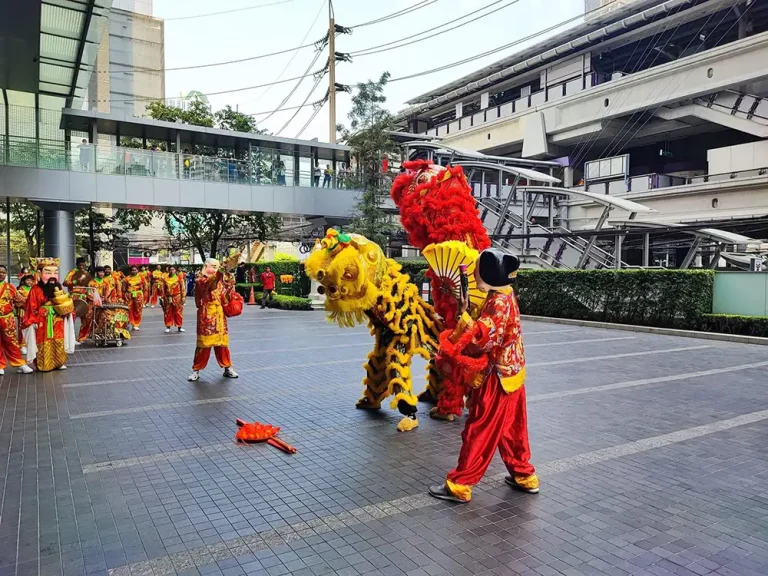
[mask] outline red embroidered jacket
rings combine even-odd
[[[463,352],[469,356],[479,356],[486,353],[489,358],[488,368],[497,370],[503,388],[508,393],[515,391],[525,383],[525,361],[519,309],[515,295],[511,289],[503,292],[494,291],[490,292],[478,320],[474,321],[468,313],[463,314],[454,333],[460,335],[471,334],[471,340]]]

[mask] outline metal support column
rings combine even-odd
[[[693,261],[699,248],[701,244],[701,237],[696,237],[693,242],[680,267],[680,269],[688,269]]]
[[[503,205],[496,224],[494,228],[493,234],[496,235],[500,234],[505,220],[508,212],[512,197],[512,192],[516,187],[521,176],[516,176],[511,189]]]
[[[481,172],[481,192],[480,196],[481,198],[485,198],[486,197],[485,178],[485,171]]]
[[[95,260],[95,246],[94,229],[93,214],[93,210],[92,206],[89,206],[88,218],[89,222],[89,250],[90,270],[92,274],[94,274]]]
[[[39,98],[39,94],[36,93],[34,96],[34,105],[35,127],[35,138],[36,160],[36,166],[40,168],[40,115]]]
[[[587,261],[589,254],[594,246],[597,237],[596,235],[591,237],[587,245],[577,264],[576,269],[582,269]],[[601,215],[595,228],[596,232],[600,230],[605,223],[609,215],[611,209],[610,206],[606,206]]]
[[[334,151],[334,155],[332,161],[332,177],[330,185],[330,187],[335,189],[337,186],[338,178],[336,157]]]
[[[36,257],[40,257],[42,253],[42,214],[40,209],[37,209],[36,214]]]
[[[525,216],[527,221],[530,222],[533,217],[533,213],[535,209],[537,203],[540,196],[540,195],[541,194],[537,193],[533,196],[531,203],[531,205],[528,212],[526,216]]]
[[[650,260],[650,233],[645,233],[643,236],[643,244],[642,267],[648,267]]]
[[[554,207],[554,197],[549,195],[548,200],[548,226],[550,229],[554,228],[554,213],[553,215]]]
[[[6,90],[2,89],[4,108],[4,115],[5,123],[4,130],[5,147],[4,145],[5,155],[5,163],[7,166],[10,162],[10,137],[9,106],[8,99]]]
[[[11,230],[10,207],[10,198],[6,196],[6,203],[5,207],[6,211],[6,257],[7,277],[10,278],[11,254]]]
[[[527,212],[527,192],[523,191],[522,196],[522,209],[521,213],[522,219],[522,225],[521,232],[522,236],[521,241],[521,254],[524,254],[525,250],[526,241],[525,237],[528,232],[528,222],[526,218]],[[517,189],[514,186],[513,190]]]
[[[294,166],[294,186],[300,186],[300,153],[298,149],[295,149],[293,154]]]
[[[53,204],[53,208],[44,208],[44,241],[45,247],[44,256],[51,257],[56,257],[60,259],[60,270],[63,275],[75,267],[75,236],[74,211],[63,209]]]
[[[723,244],[718,244],[713,252],[708,265],[708,268],[713,270],[716,269],[719,262],[720,256],[723,248]]]
[[[615,238],[615,243],[614,266],[617,270],[621,269],[622,260],[621,255],[622,257],[622,248],[624,236],[622,235],[617,235]]]
[[[498,199],[502,199],[501,198],[503,183],[503,173],[500,169],[498,175],[497,193],[496,195]]]

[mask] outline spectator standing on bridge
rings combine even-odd
[[[316,159],[313,171],[313,180],[315,188],[320,186],[320,179],[322,172],[318,162]]]
[[[327,163],[324,173],[323,187],[331,187],[331,183],[332,179],[333,171],[330,165],[328,164]]]
[[[263,285],[263,291],[261,309],[266,308],[268,297],[271,302],[273,293],[275,286],[275,276],[268,265],[265,270],[261,275],[261,281]]]
[[[89,171],[91,149],[88,143],[87,139],[83,139],[79,147],[79,157],[82,171],[87,172]]]

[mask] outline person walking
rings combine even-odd
[[[265,270],[261,275],[261,280],[263,287],[263,291],[261,309],[266,308],[267,300],[272,301],[273,293],[275,286],[275,276],[268,265]]]
[[[184,304],[187,296],[186,283],[183,273],[177,273],[177,269],[174,265],[170,265],[167,273],[162,275],[158,290],[160,295],[161,300],[164,313],[165,333],[169,333],[174,325],[179,333],[184,332],[183,323],[183,314]]]
[[[532,464],[528,437],[525,388],[525,361],[518,304],[510,285],[519,265],[518,258],[495,249],[487,249],[478,257],[475,275],[478,290],[488,293],[480,316],[476,321],[467,313],[468,301],[465,295],[460,301],[461,318],[447,341],[456,351],[480,362],[485,359],[486,367],[467,375],[467,383],[472,388],[469,403],[469,412],[462,435],[462,444],[456,468],[449,472],[443,485],[429,487],[429,495],[439,499],[465,503],[471,500],[472,488],[481,480],[498,449],[510,475],[504,480],[510,487],[529,493],[539,493],[539,481]],[[437,365],[440,370],[447,369],[438,354]]]
[[[192,373],[187,379],[192,382],[199,380],[199,372],[207,366],[212,347],[219,366],[224,368],[223,376],[227,378],[238,378],[238,374],[233,370],[230,356],[227,320],[224,311],[224,302],[228,298],[228,294],[234,287],[234,279],[228,271],[220,272],[220,261],[209,257],[205,262],[195,287],[195,301],[197,309],[197,341],[194,355]]]

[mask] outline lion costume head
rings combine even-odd
[[[350,327],[366,321],[365,312],[373,307],[381,294],[381,285],[390,265],[381,248],[361,235],[341,233],[334,229],[330,229],[325,238],[317,242],[314,249],[304,264],[307,275],[321,283],[318,292],[326,296],[325,306],[329,320],[337,322],[341,326]]]

